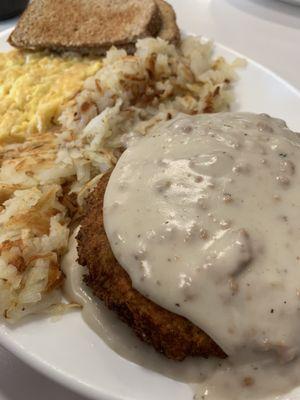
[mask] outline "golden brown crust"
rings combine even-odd
[[[8,42],[14,47],[33,50],[42,50],[46,49],[58,52],[69,51],[74,51],[86,54],[105,55],[108,49],[113,45],[124,48],[130,54],[134,53],[136,39],[152,36],[158,36],[167,41],[176,45],[180,39],[180,33],[176,21],[176,16],[172,6],[163,0],[114,0],[114,3],[109,0],[33,0],[22,15],[15,29],[9,37]]]
[[[57,51],[68,51],[72,50],[84,53],[104,54],[113,45],[131,48],[138,38],[157,35],[161,27],[161,16],[157,5],[154,0],[75,0],[33,0],[26,9],[8,40],[10,44],[16,47],[35,50],[47,49]]]
[[[133,288],[131,281],[127,273],[118,263],[113,254],[104,229],[102,212],[104,195],[110,174],[106,174],[98,184],[96,188],[87,199],[86,211],[78,237],[79,264],[87,265],[89,272],[85,282],[92,288],[95,295],[103,301],[108,307],[116,312],[121,319],[131,327],[140,339],[150,344],[158,351],[175,360],[181,360],[188,356],[200,356],[204,357],[213,356],[224,358],[225,354],[209,336],[185,318],[170,312],[146,298]]]
[[[158,38],[159,37],[166,41],[175,45],[179,44],[180,40],[180,32],[176,20],[176,15],[172,6],[163,0],[155,0],[158,6],[159,10],[161,14],[162,23],[162,27],[158,34]]]

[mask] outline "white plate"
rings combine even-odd
[[[185,400],[193,398],[191,390],[187,385],[172,380],[129,362],[111,351],[86,324],[81,317],[80,312],[73,312],[54,322],[49,319],[36,319],[26,323],[18,328],[12,329],[4,325],[0,325],[0,343],[20,358],[46,375],[91,398],[110,400],[152,400],[157,398],[167,400]],[[270,71],[253,61],[248,60],[248,67],[240,73],[240,80],[236,88],[238,103],[236,108],[247,111],[268,113],[274,116],[285,119],[290,127],[300,131],[300,93],[287,83]],[[234,59],[239,54],[220,45],[216,45],[217,51],[228,59]],[[0,34],[0,52],[10,48],[6,43],[8,32]],[[296,399],[296,394],[300,395],[299,389],[289,399]]]

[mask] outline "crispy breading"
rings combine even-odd
[[[131,327],[139,338],[149,344],[169,358],[180,361],[189,356],[200,356],[204,357],[213,356],[225,358],[226,356],[216,343],[203,331],[185,318],[168,311],[145,297],[132,287],[131,279],[125,270],[119,265],[112,252],[103,224],[103,198],[110,174],[106,174],[100,181],[94,191],[89,195],[86,205],[86,210],[78,236],[78,245],[79,263],[87,266],[89,272],[86,278],[86,282],[92,289],[95,295],[105,303],[107,307],[115,311],[122,320]]]

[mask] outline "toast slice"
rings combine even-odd
[[[161,29],[158,34],[158,38],[159,37],[167,41],[176,45],[180,42],[180,32],[176,22],[176,15],[174,11],[172,6],[163,0],[155,0],[158,6],[161,16],[162,24]]]
[[[26,9],[8,40],[11,45],[18,48],[35,50],[76,51],[83,54],[88,53],[103,55],[112,45],[125,48],[131,52],[137,39],[157,35],[161,28],[161,15],[157,3],[153,0],[43,0],[33,0]]]

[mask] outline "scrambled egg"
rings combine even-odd
[[[8,53],[0,53],[0,144],[19,142],[23,142],[28,135],[38,132],[44,132],[55,125],[64,105],[82,89],[83,81],[88,77],[94,74],[101,67],[101,60],[96,58],[78,56],[74,55],[59,55],[43,53],[33,53],[17,51],[12,51]]]

